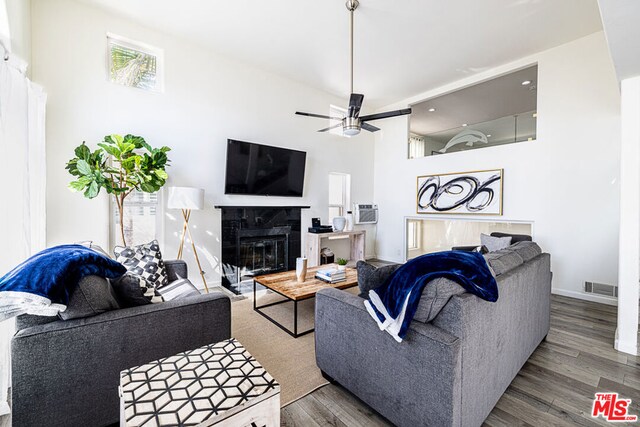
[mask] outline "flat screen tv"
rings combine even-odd
[[[306,152],[228,139],[227,152],[225,194],[234,194],[272,196],[302,197],[305,171]]]

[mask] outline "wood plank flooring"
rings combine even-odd
[[[595,419],[590,417],[594,393],[601,391],[614,391],[633,401],[630,410],[631,414],[640,415],[640,357],[617,352],[613,348],[616,325],[616,307],[553,295],[552,299],[551,316],[551,328],[547,341],[542,343],[523,367],[485,422],[484,426],[599,426],[612,425],[601,418]],[[281,418],[283,426],[387,426],[392,425],[356,397],[338,385],[333,384],[321,388],[282,409]]]

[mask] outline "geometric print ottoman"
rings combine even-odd
[[[121,426],[232,426],[280,426],[280,386],[239,342],[233,338],[122,371],[120,377]]]

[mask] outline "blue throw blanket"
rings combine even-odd
[[[121,264],[93,250],[81,245],[62,245],[46,249],[34,255],[0,278],[0,321],[25,313],[46,316],[51,316],[65,310],[71,294],[81,279],[89,275],[95,275],[107,278],[116,278],[121,276],[126,272],[126,268]]]
[[[385,330],[389,333],[399,342],[404,338],[418,306],[424,287],[435,278],[445,277],[459,284],[467,291],[474,294],[487,301],[494,302],[498,300],[498,291],[497,284],[482,254],[476,252],[454,251],[427,254],[410,260],[395,271],[383,285],[369,292],[369,298],[365,303],[366,308],[378,324],[381,330]]]

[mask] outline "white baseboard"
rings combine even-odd
[[[6,402],[0,402],[0,416],[2,415],[6,415],[10,413],[10,408],[9,404],[5,401]]]
[[[635,356],[638,355],[638,343],[621,342],[618,337],[618,331],[616,328],[614,347],[617,351],[633,355]]]
[[[617,298],[591,294],[584,293],[584,292],[564,290],[562,289],[552,288],[552,294],[555,294],[568,297],[573,298],[610,305],[617,306]]]

